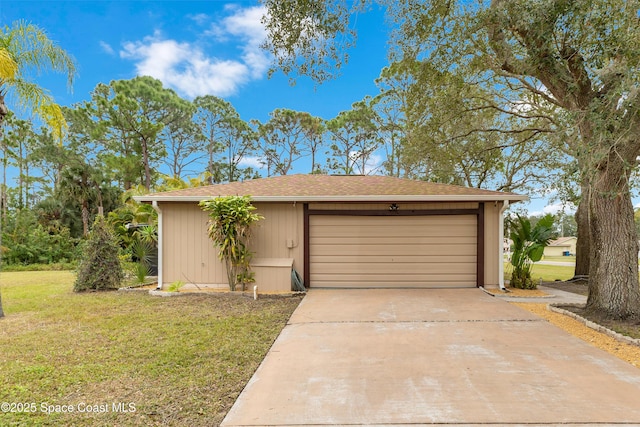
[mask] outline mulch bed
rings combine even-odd
[[[574,313],[584,318],[618,333],[636,339],[640,339],[640,321],[636,320],[618,320],[609,318],[597,313],[593,313],[581,307],[569,306],[560,306],[558,307]]]
[[[562,306],[563,309],[570,311],[586,319],[619,333],[633,338],[640,339],[640,321],[636,320],[616,320],[605,317],[596,313],[592,313],[581,307],[569,306]],[[557,281],[543,283],[543,286],[578,294],[588,296],[588,281],[577,281],[567,282]]]

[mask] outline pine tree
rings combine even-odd
[[[103,216],[98,216],[95,221],[90,232],[81,258],[78,275],[74,287],[74,291],[79,292],[91,290],[107,290],[119,288],[124,275],[118,256],[119,250],[116,238],[105,222]]]

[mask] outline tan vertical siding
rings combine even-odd
[[[258,223],[254,231],[251,246],[255,253],[254,258],[294,258],[294,267],[298,272],[303,273],[303,204],[283,203],[256,203],[257,212],[265,217]],[[294,246],[289,249],[289,245]]]
[[[502,244],[499,240],[499,235],[498,231],[499,223],[500,210],[502,206],[501,202],[496,203],[488,202],[485,205],[485,240],[484,244],[485,280],[485,286],[493,287],[499,285],[499,262],[503,262],[500,258],[502,248]]]
[[[563,256],[564,252],[566,251],[570,251],[570,247],[568,246],[549,246],[544,248],[544,256],[557,257]]]
[[[219,285],[224,288],[228,283],[224,266],[217,258],[217,251],[207,234],[207,214],[201,210],[197,203],[161,203],[163,214],[163,278],[164,286],[176,281],[201,285]],[[302,235],[303,225],[302,204],[284,203],[256,203],[257,212],[266,217],[257,223],[250,246],[255,253],[254,258],[294,258],[294,268],[303,274],[303,254]],[[288,249],[288,241],[293,247]]]
[[[227,284],[224,268],[217,258],[217,251],[212,242],[207,235],[207,215],[194,203],[167,203],[160,206],[163,212],[163,280],[165,285],[177,281],[200,284]]]

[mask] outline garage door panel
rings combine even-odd
[[[356,226],[361,219],[366,218],[366,226],[372,225],[375,226],[388,226],[392,224],[388,220],[395,220],[402,221],[402,223],[411,226],[425,226],[424,218],[430,217],[427,226],[434,225],[466,224],[471,225],[475,224],[475,216],[471,215],[430,215],[423,216],[419,215],[415,216],[393,216],[389,215],[379,216],[364,216],[357,215],[349,217],[357,219],[354,223]],[[335,215],[314,215],[314,219],[317,225],[334,224],[337,226],[350,227],[350,224],[344,222],[341,218],[346,218],[350,215]]]
[[[406,273],[402,274],[360,274],[356,275],[336,274],[330,274],[312,274],[311,279],[320,279],[329,282],[354,282],[363,279],[371,283],[380,282],[395,284],[409,280],[418,283],[433,283],[462,282],[468,281],[475,285],[475,274],[461,275],[455,278],[448,274],[433,275],[427,278],[421,274]]]
[[[422,256],[445,256],[449,257],[454,256],[476,255],[476,250],[475,246],[467,245],[441,245],[437,244],[429,245],[408,245],[404,244],[394,245],[375,245],[371,244],[365,245],[353,245],[349,246],[348,245],[321,245],[313,247],[312,258],[316,255],[387,255],[392,254],[399,257],[406,256],[413,256],[418,253]]]
[[[415,274],[425,275],[434,274],[447,274],[453,271],[457,273],[468,273],[473,274],[476,268],[474,263],[463,264],[451,263],[397,263],[343,263],[315,264],[318,273],[329,272],[339,274],[382,274],[386,273],[395,274],[401,274],[409,272]]]
[[[382,238],[405,237],[415,237],[414,228],[421,227],[422,235],[435,238],[467,237],[476,230],[475,224],[468,225],[464,224],[453,225],[447,224],[424,226],[403,224],[402,228],[391,226],[373,226],[369,227],[359,226],[348,227],[333,225],[329,225],[322,227],[314,228],[314,232],[310,234],[311,238],[317,238],[336,237],[340,238],[355,237],[378,237]],[[374,236],[369,235],[371,232],[375,232]]]
[[[414,236],[383,236],[381,237],[373,235],[365,236],[326,236],[313,238],[314,244],[319,246],[324,245],[332,246],[359,245],[453,245],[471,245],[475,243],[476,239],[475,234],[466,236],[441,237],[427,236],[416,236],[414,231]]]
[[[368,283],[367,288],[396,287],[476,287],[475,274],[465,275],[459,275],[454,279],[449,275],[436,275],[430,276],[429,280],[425,280],[425,276],[421,275],[413,275],[409,274],[405,275],[392,274],[388,275],[360,275],[356,276],[336,275],[318,275],[312,274],[310,279],[314,287],[341,288],[362,287],[362,280]]]
[[[386,254],[376,255],[342,255],[328,252],[328,255],[316,255],[310,258],[311,263],[319,265],[323,264],[334,263],[392,263],[399,262],[411,264],[414,263],[447,263],[451,262],[451,256],[436,255],[428,257],[421,255],[416,255],[413,253],[409,255],[399,256],[390,256]],[[456,265],[468,263],[475,265],[476,259],[475,250],[473,254],[463,255],[457,255],[455,259]]]
[[[476,285],[477,255],[477,220],[475,215],[453,216],[386,216],[374,217],[364,216],[314,215],[310,218],[310,286],[318,287],[471,287]]]

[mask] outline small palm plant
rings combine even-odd
[[[511,222],[511,230],[510,237],[513,242],[513,251],[511,262],[513,269],[511,279],[511,286],[523,289],[535,289],[536,285],[531,278],[531,270],[534,262],[540,261],[544,252],[544,248],[548,245],[553,233],[553,227],[554,217],[550,213],[538,221],[538,222],[533,228],[528,218],[517,215],[516,220]]]
[[[133,244],[130,247],[132,257],[137,261],[136,272],[136,277],[139,283],[144,283],[146,277],[150,275],[152,270],[152,265],[157,258],[157,228],[155,224],[153,225],[145,225],[139,226],[133,234],[134,238]]]

